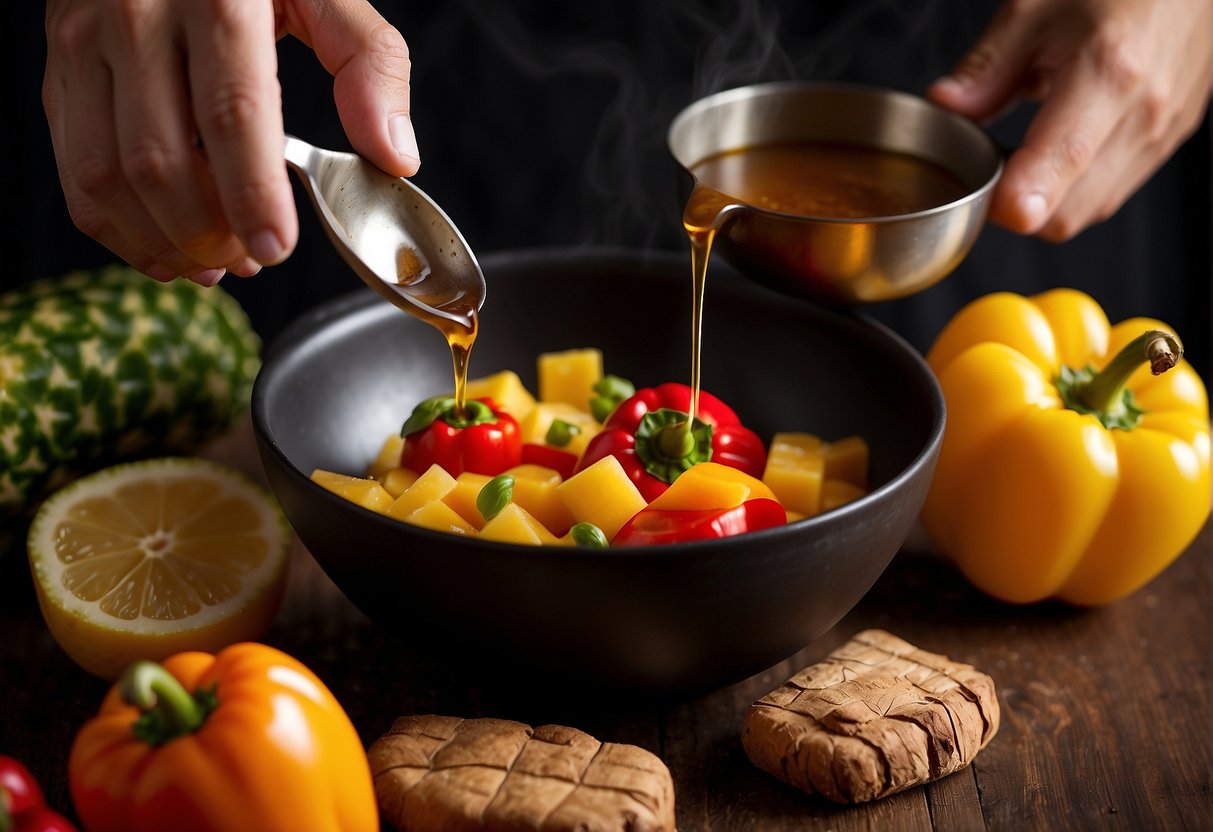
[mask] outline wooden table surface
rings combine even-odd
[[[336,589],[297,542],[285,606],[264,640],[302,659],[332,688],[368,745],[399,716],[409,713],[487,716],[572,725],[605,740],[638,744],[658,754],[673,772],[679,830],[834,830],[1213,829],[1210,746],[1213,735],[1213,526],[1211,522],[1185,554],[1159,578],[1132,597],[1104,608],[1084,611],[1050,603],[1021,609],[994,603],[969,587],[954,569],[912,539],[872,590],[833,630],[792,658],[750,679],[693,700],[674,703],[594,702],[571,688],[557,706],[520,700],[452,657],[440,662],[420,655],[380,634]],[[1002,711],[1001,729],[971,767],[936,783],[859,807],[839,807],[791,789],[750,765],[740,745],[740,727],[750,703],[861,629],[882,627],[922,647],[977,666],[995,678]],[[67,753],[76,729],[94,712],[108,686],[78,669],[54,644],[37,611],[21,544],[0,559],[0,753],[23,759],[41,781],[52,806],[71,814],[65,779]],[[211,447],[208,454],[261,476],[247,426]]]

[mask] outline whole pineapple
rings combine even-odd
[[[183,279],[161,285],[127,267],[114,265],[98,271],[78,272],[34,283],[0,294],[0,525],[75,477],[122,459],[194,450],[203,441],[228,429],[248,405],[252,384],[259,367],[260,341],[238,303],[219,287],[205,289]]]

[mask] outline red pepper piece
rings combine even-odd
[[[45,801],[42,791],[30,772],[22,763],[10,757],[0,756],[0,788],[7,797],[0,799],[0,807],[6,808],[10,816],[17,816],[33,808],[44,805]]]
[[[642,509],[623,526],[612,541],[612,546],[638,546],[715,539],[786,524],[786,512],[777,501],[763,498],[749,500],[732,508],[697,511],[691,510],[673,511]]]
[[[43,793],[31,774],[23,764],[12,758],[0,756],[0,828],[6,832],[77,832],[76,827],[61,815],[45,806]]]
[[[712,461],[740,470],[760,480],[765,472],[767,454],[765,445],[759,436],[744,426],[737,424],[718,427],[712,436]]]
[[[529,443],[523,443],[521,451],[521,463],[526,464],[533,464],[557,470],[563,480],[569,479],[576,469],[578,459],[577,455],[552,446]]]
[[[465,471],[491,476],[495,476],[521,463],[521,434],[514,418],[498,408],[492,400],[485,398],[467,401],[464,414],[457,414],[452,397],[438,397],[423,402],[416,407],[400,433],[406,438],[401,457],[401,465],[414,471],[423,472],[436,463],[454,477]]]
[[[615,456],[645,499],[650,502],[662,493],[681,471],[698,462],[717,461],[761,479],[766,463],[766,448],[760,437],[741,425],[735,412],[717,397],[701,389],[698,414],[690,433],[692,442],[680,448],[671,442],[657,441],[678,438],[675,425],[685,422],[691,396],[689,385],[666,383],[655,387],[642,389],[616,407],[604,425],[604,430],[590,441],[577,467],[579,471],[608,455]]]
[[[618,406],[604,424],[604,428],[619,428],[635,433],[644,414],[663,408],[687,413],[690,407],[691,391],[689,385],[669,382],[650,388],[642,388]],[[701,389],[697,419],[715,427],[740,424],[740,418],[727,404],[709,392]]]

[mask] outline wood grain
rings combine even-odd
[[[684,702],[608,701],[569,695],[558,708],[523,699],[450,656],[440,662],[381,634],[341,595],[301,546],[295,545],[287,602],[265,640],[303,660],[334,690],[368,746],[404,713],[438,713],[570,725],[607,742],[632,743],[660,755],[673,774],[679,830],[832,830],[1213,829],[1210,746],[1213,728],[1213,523],[1169,570],[1134,596],[1101,609],[1079,610],[1054,603],[1019,608],[992,601],[969,587],[954,569],[912,540],[857,607],[830,632],[786,661],[728,688]],[[750,765],[739,743],[742,722],[748,705],[862,629],[884,628],[921,647],[973,665],[993,677],[1000,695],[1002,728],[969,768],[937,782],[858,807],[839,807],[786,786]],[[68,750],[77,728],[96,710],[107,685],[82,673],[53,643],[37,610],[21,545],[0,560],[0,753],[22,758],[41,780],[52,806],[71,812],[65,779]],[[210,454],[261,476],[247,428],[213,447]]]

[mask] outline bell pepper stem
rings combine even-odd
[[[215,705],[213,693],[191,695],[175,677],[159,664],[149,661],[138,661],[127,668],[118,683],[124,701],[144,712],[143,716],[136,721],[134,729],[136,736],[156,745],[196,730],[201,726]]]
[[[1107,366],[1074,391],[1078,402],[1093,411],[1104,413],[1114,411],[1123,399],[1123,389],[1132,374],[1145,362],[1149,362],[1153,375],[1159,375],[1174,367],[1183,356],[1182,343],[1176,335],[1159,330],[1148,330],[1123,347]]]
[[[683,472],[699,462],[710,461],[712,454],[712,425],[698,420],[692,420],[686,413],[665,408],[659,408],[645,414],[635,432],[635,444],[636,454],[644,466],[646,472],[662,482],[671,483]]]
[[[666,427],[658,434],[658,443],[662,454],[671,459],[682,459],[688,457],[696,447],[696,440],[692,432],[692,422],[689,418],[681,422]]]

